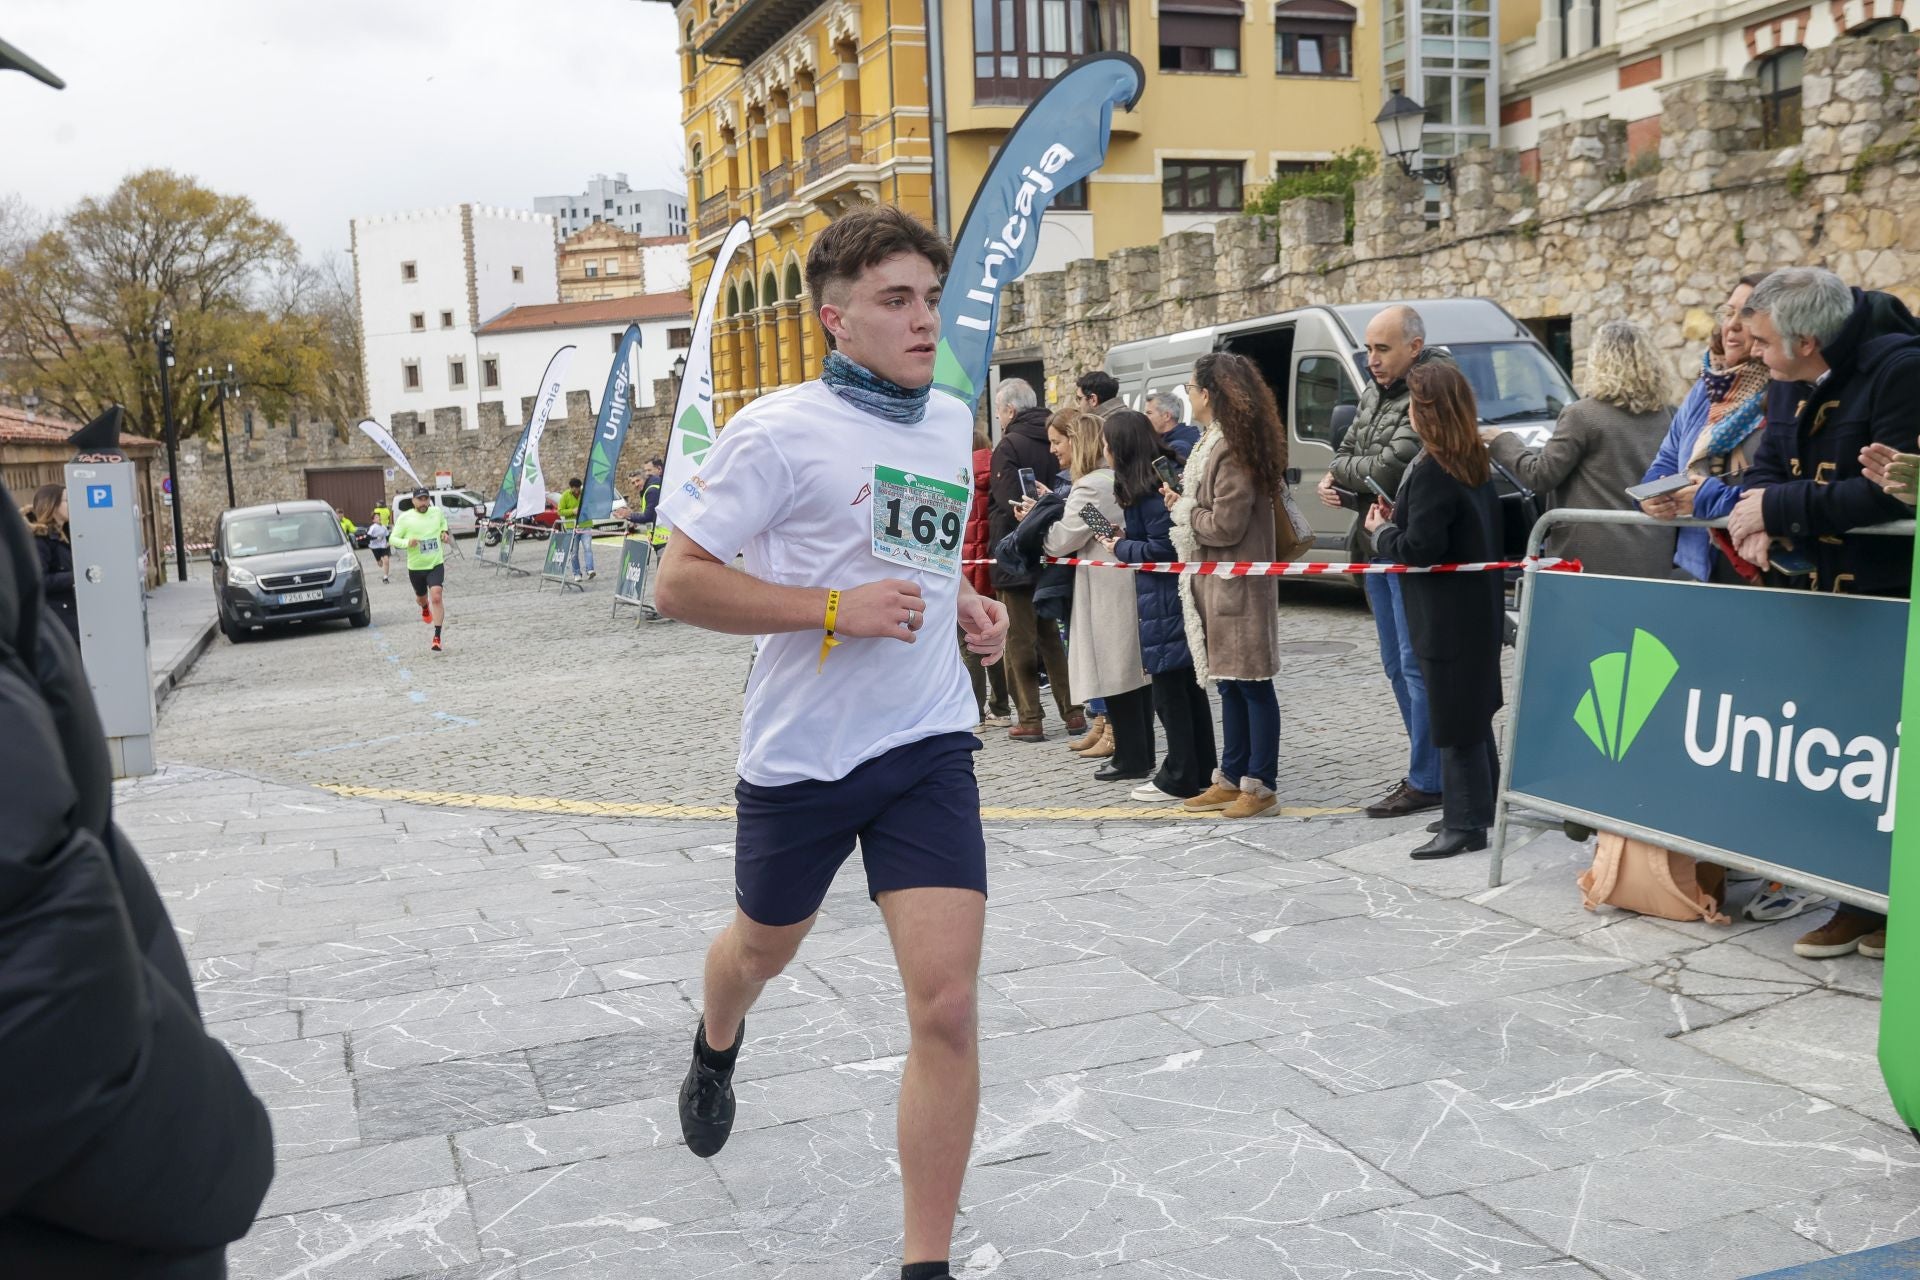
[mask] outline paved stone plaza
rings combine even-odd
[[[1488,890],[1484,854],[1430,866],[1407,860],[1423,822],[1374,822],[1347,812],[1395,778],[1403,751],[1364,612],[1347,596],[1287,597],[1282,801],[1311,816],[1224,823],[1128,820],[1123,788],[1102,788],[1060,747],[991,742],[981,758],[993,887],[981,996],[985,1096],[953,1257],[964,1280],[1344,1280],[1502,1275],[1708,1280],[1738,1277],[1920,1235],[1920,1150],[1894,1117],[1874,1064],[1879,963],[1793,957],[1805,921],[1714,928],[1583,912],[1572,880],[1585,854],[1556,834],[1509,858],[1509,884]],[[892,1109],[907,1040],[887,939],[855,873],[844,875],[800,961],[751,1017],[734,1142],[711,1163],[680,1147],[672,1100],[686,1061],[705,941],[731,913],[728,824],[733,746],[746,643],[667,624],[610,623],[605,578],[585,598],[498,577],[466,560],[451,565],[449,652],[431,656],[404,585],[379,586],[374,629],[333,629],[209,651],[162,711],[159,774],[119,788],[119,818],[155,870],[195,964],[204,1010],[273,1112],[281,1165],[259,1225],[230,1255],[237,1279],[890,1278],[898,1254]]]

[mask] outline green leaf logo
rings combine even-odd
[[[677,424],[682,437],[681,451],[697,466],[701,464],[714,443],[712,431],[698,406],[690,405]]]
[[[957,397],[971,403],[977,398],[977,390],[973,381],[955,354],[949,341],[944,338],[938,343],[934,373],[934,384]]]
[[[1573,719],[1600,753],[1615,761],[1622,760],[1677,673],[1678,663],[1664,644],[1647,631],[1635,629],[1630,651],[1605,654],[1590,662],[1591,688],[1582,695]]]

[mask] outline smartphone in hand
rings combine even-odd
[[[1028,501],[1037,500],[1040,492],[1034,470],[1030,468],[1020,468],[1017,474],[1021,493]]]
[[[1371,476],[1364,478],[1364,483],[1376,496],[1379,502],[1385,506],[1389,515],[1391,515],[1395,505],[1393,500],[1377,482]]]
[[[1177,494],[1182,492],[1180,472],[1174,461],[1163,455],[1154,457],[1151,465],[1162,483]]]
[[[1641,484],[1625,487],[1624,492],[1637,503],[1642,503],[1651,498],[1677,492],[1686,488],[1695,481],[1689,473],[1681,472]]]
[[[1079,513],[1088,528],[1101,538],[1117,540],[1122,536],[1122,532],[1092,503],[1085,503]]]

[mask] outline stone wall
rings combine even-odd
[[[1059,403],[1079,372],[1098,367],[1115,344],[1322,303],[1479,294],[1496,300],[1521,320],[1571,319],[1578,383],[1581,355],[1595,326],[1621,317],[1648,325],[1673,356],[1677,374],[1692,370],[1716,307],[1744,273],[1795,264],[1825,265],[1861,287],[1887,290],[1920,304],[1920,164],[1916,37],[1841,41],[1808,54],[1803,93],[1805,135],[1797,147],[1760,152],[1759,109],[1753,85],[1714,78],[1683,82],[1664,90],[1658,170],[1629,162],[1625,125],[1607,119],[1570,122],[1542,134],[1538,184],[1526,180],[1514,151],[1469,152],[1456,163],[1451,217],[1431,227],[1424,221],[1422,187],[1392,167],[1360,184],[1353,243],[1346,244],[1339,200],[1322,196],[1286,202],[1274,218],[1225,218],[1213,233],[1190,232],[1015,282],[1004,297],[997,356],[1045,360],[1048,403]]]
[[[240,506],[305,498],[307,470],[393,465],[387,455],[356,429],[343,440],[329,423],[307,421],[263,427],[246,439],[237,414],[230,414],[229,423],[236,500]],[[497,488],[522,428],[508,425],[500,402],[482,403],[478,429],[463,429],[437,424],[429,434],[418,434],[419,414],[403,413],[391,425],[394,436],[420,475],[430,483],[436,470],[451,471],[455,485],[491,495]],[[179,448],[180,483],[186,499],[183,515],[189,545],[209,541],[213,522],[226,505],[222,453],[217,428],[211,436],[182,441]],[[570,477],[583,475],[596,415],[588,392],[568,393],[565,418],[551,417],[541,437],[541,458],[549,490],[559,490]],[[664,453],[675,391],[670,379],[655,383],[655,408],[637,412],[622,452],[621,472],[635,471],[646,458]],[[522,397],[520,422],[532,412],[532,397]],[[406,482],[403,473],[396,482],[396,490]]]

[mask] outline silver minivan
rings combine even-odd
[[[1373,317],[1396,300],[1356,304],[1308,306],[1278,314],[1122,344],[1109,350],[1105,366],[1118,382],[1122,399],[1137,409],[1151,391],[1170,392],[1186,404],[1185,385],[1197,357],[1210,351],[1232,351],[1256,361],[1272,387],[1289,430],[1289,468],[1298,473],[1296,499],[1314,528],[1316,548],[1339,554],[1357,514],[1325,506],[1311,493],[1329,467],[1337,443],[1352,420],[1360,390],[1370,382],[1362,334]],[[1533,444],[1545,439],[1575,392],[1567,376],[1532,333],[1495,302],[1484,298],[1407,299],[1424,319],[1428,345],[1444,347],[1460,365],[1475,390],[1482,423],[1514,430]]]

